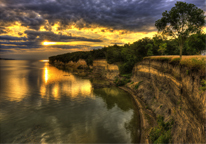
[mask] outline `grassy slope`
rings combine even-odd
[[[168,61],[169,63],[178,64],[179,64],[188,68],[191,70],[195,69],[202,73],[205,73],[206,65],[206,56],[198,55],[184,56],[183,55],[181,60],[180,61],[180,56],[176,55],[169,55],[165,56],[154,56],[146,57],[143,59],[148,59],[162,61]]]

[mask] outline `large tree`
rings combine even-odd
[[[162,32],[162,33],[172,37],[177,38],[179,42],[180,54],[180,59],[182,56],[182,51],[184,43],[189,35],[193,34],[202,30],[200,29],[203,27],[205,23],[205,19],[204,12],[203,10],[198,8],[193,4],[189,4],[185,2],[177,2],[173,8],[168,12],[166,11],[162,13],[162,18],[156,21],[155,24],[155,25],[158,30],[158,32]]]

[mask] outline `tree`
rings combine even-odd
[[[186,44],[187,48],[186,46],[186,53],[191,55],[196,54],[200,54],[201,50],[205,50],[206,43],[205,45],[206,39],[206,34],[202,34],[201,33],[197,34],[194,34],[189,37],[186,42],[187,46]]]
[[[152,44],[147,44],[146,47],[147,50],[148,48],[147,55],[148,56],[152,56],[153,54],[153,50],[152,52],[153,48]]]
[[[204,18],[205,18],[203,10],[198,8],[193,4],[189,4],[185,2],[177,2],[173,8],[168,12],[166,11],[162,13],[162,18],[156,21],[155,24],[155,25],[158,30],[159,33],[160,31],[169,36],[171,36],[178,39],[180,50],[180,59],[182,56],[182,51],[184,43],[189,35],[193,34],[202,30],[200,29],[204,26],[205,22]]]
[[[166,50],[167,46],[167,43],[163,43],[161,44],[160,45],[158,51],[160,51],[162,55],[163,55]]]

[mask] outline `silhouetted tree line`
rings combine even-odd
[[[116,45],[105,47],[104,48],[90,51],[85,51],[69,53],[49,57],[50,63],[54,63],[55,60],[64,62],[65,63],[72,61],[76,62],[80,59],[84,59],[87,63],[88,65],[92,65],[93,64],[93,60],[98,59],[106,59],[108,63],[112,64],[113,63],[118,63],[120,70],[121,73],[131,73],[133,67],[135,63],[141,61],[145,56],[160,55],[178,55],[180,50],[179,49],[178,39],[171,39],[167,40],[166,38],[161,35],[156,34],[151,38],[146,37],[139,40],[131,44],[125,44],[124,46],[120,46]],[[183,47],[183,55],[193,55],[200,54],[200,51],[205,49],[206,34],[200,33],[199,33],[189,36]]]

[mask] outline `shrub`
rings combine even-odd
[[[150,141],[153,143],[169,143],[169,141],[172,137],[171,136],[171,130],[173,123],[174,125],[174,121],[173,119],[169,122],[165,123],[164,121],[164,117],[162,116],[158,116],[157,120],[158,124],[158,126],[151,129],[151,130],[149,134]]]
[[[135,85],[135,89],[138,89],[139,85],[144,81],[140,81],[139,83]]]
[[[126,78],[116,78],[114,82],[116,85],[117,86],[122,86],[126,84],[127,83],[131,82],[131,80]]]
[[[149,136],[151,141],[154,142],[160,137],[161,133],[161,129],[160,129],[156,127],[155,127],[151,129]]]
[[[160,137],[158,137],[158,138],[155,142],[154,140],[154,144],[158,143],[156,144],[163,143],[169,143],[169,141],[171,138],[171,130],[167,130],[169,131],[166,131],[166,133],[160,135]]]
[[[201,83],[202,87],[200,87],[200,90],[205,91],[206,91],[206,80],[202,79]]]

